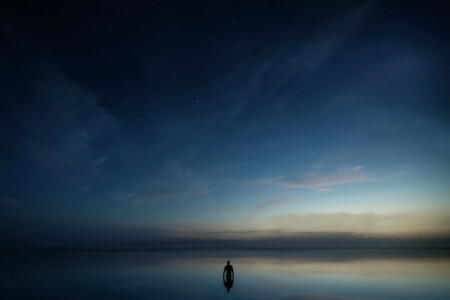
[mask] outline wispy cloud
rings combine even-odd
[[[252,179],[247,180],[247,183],[259,185],[265,185],[276,184],[280,183],[283,178],[283,176],[276,176],[274,177],[267,177]]]
[[[81,186],[77,188],[77,191],[81,193],[85,193],[90,191],[91,189],[91,187],[89,186]]]
[[[352,184],[379,180],[383,178],[363,171],[363,166],[357,165],[352,166],[341,166],[333,168],[326,168],[322,166],[315,167],[308,173],[297,179],[287,178],[284,176],[278,176],[252,179],[247,181],[248,183],[256,185],[269,185],[281,188],[291,189],[298,188],[296,189],[303,188],[315,191],[319,193],[323,193],[333,191],[335,186],[347,184]]]
[[[109,156],[102,156],[104,157],[100,157],[92,162],[93,165],[101,165],[107,162],[110,158]]]
[[[302,49],[297,57],[292,61],[294,62],[301,63],[302,68],[312,71],[318,69],[323,62],[331,55],[344,45],[353,31],[357,29],[361,22],[367,15],[370,8],[370,4],[364,4],[331,21],[317,30],[314,36],[303,44]]]
[[[0,205],[4,207],[15,208],[17,208],[19,203],[19,200],[15,198],[8,197],[2,196],[0,196]]]
[[[294,201],[298,201],[299,199],[298,197],[292,198],[286,198],[280,197],[278,198],[270,199],[263,201],[259,203],[254,207],[257,209],[266,209],[282,205],[293,202]]]
[[[358,165],[351,167],[341,167],[334,170],[320,170],[312,172],[302,177],[298,180],[280,182],[280,186],[287,188],[305,188],[319,192],[327,192],[333,190],[331,187],[346,184],[359,183],[377,180],[374,176],[363,172],[363,167]]]
[[[103,109],[97,102],[96,96],[57,72],[47,78],[34,82],[35,94],[27,103],[18,107],[17,120],[26,126],[26,133],[22,138],[22,151],[24,156],[37,165],[53,172],[60,172],[67,167],[80,166],[100,166],[109,159],[108,155],[99,156],[97,144],[99,140],[103,142],[119,129],[114,118]]]
[[[281,86],[296,76],[306,77],[310,76],[319,69],[322,63],[324,62],[343,46],[352,34],[366,17],[372,5],[364,4],[356,8],[349,10],[329,21],[315,31],[311,36],[301,39],[294,37],[290,42],[282,43],[274,54],[261,60],[257,66],[251,68],[252,72],[244,80],[246,88],[240,92],[241,96],[230,109],[227,122],[231,124],[258,98],[262,90],[264,95],[270,95]],[[292,41],[302,40],[301,44],[293,44]]]
[[[208,194],[212,191],[208,180],[196,174],[191,170],[173,166],[167,169],[157,178],[152,178],[147,181],[143,181],[133,184],[128,192],[116,191],[112,194],[113,200],[120,201],[128,201],[134,204],[141,204],[158,201],[169,201],[186,200]]]

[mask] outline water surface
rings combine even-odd
[[[427,251],[381,250],[368,251],[330,250],[291,250],[289,251],[223,251],[123,252],[107,252],[11,255],[3,255],[0,259],[1,299],[188,299],[450,299],[450,255],[444,250]],[[235,269],[235,279],[228,293],[222,278],[223,268],[228,258]]]

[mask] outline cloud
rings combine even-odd
[[[342,16],[326,24],[321,28],[317,30],[314,37],[304,43],[298,56],[292,59],[292,63],[299,63],[302,68],[311,71],[317,70],[324,61],[345,44],[351,34],[359,25],[362,21],[367,16],[370,6],[369,4],[364,4],[357,8],[349,11]]]
[[[394,214],[390,215],[386,214],[364,213],[359,214],[342,212],[340,213],[335,213],[293,214],[282,214],[261,219],[262,220],[254,219],[248,223],[262,230],[280,230],[286,233],[291,232],[351,232],[364,234],[409,235],[422,235],[427,236],[435,234],[450,234],[450,222],[448,216],[444,215],[414,214]]]
[[[85,193],[90,191],[91,189],[91,187],[87,186],[81,186],[77,188],[77,191],[81,193]]]
[[[296,198],[278,198],[266,200],[257,204],[255,207],[257,209],[265,209],[270,208],[292,202],[298,200],[299,200],[297,196]]]
[[[382,244],[386,246],[396,246],[390,240],[397,240],[400,245],[403,239],[412,241],[416,239],[434,239],[450,237],[450,217],[446,214],[416,214],[400,213],[396,214],[366,213],[355,213],[339,212],[337,213],[293,213],[270,215],[255,214],[247,219],[232,218],[227,222],[220,225],[215,222],[208,225],[195,226],[192,222],[178,224],[169,235],[174,238],[211,239],[252,240],[261,242],[260,246],[268,247],[272,245],[297,246],[349,246],[356,245],[370,247]],[[244,244],[239,246],[245,248]]]
[[[279,183],[283,178],[283,176],[276,176],[274,177],[270,177],[253,179],[247,180],[247,183],[259,185],[263,185],[274,184]]]
[[[112,196],[113,199],[117,201],[128,201],[134,204],[140,204],[158,201],[169,201],[186,200],[208,194],[212,191],[208,180],[196,174],[191,170],[187,169],[183,169],[177,166],[173,166],[167,168],[158,178],[152,177],[147,181],[143,181],[136,183],[131,187],[129,192],[115,191]]]
[[[334,190],[328,187],[341,185],[346,184],[358,183],[372,181],[377,179],[371,175],[362,172],[363,167],[358,165],[351,167],[341,167],[334,170],[321,170],[309,173],[303,177],[298,180],[294,181],[285,181],[280,183],[281,186],[285,188],[306,188],[320,193],[326,192]]]
[[[238,93],[241,95],[231,108],[226,123],[231,124],[252,105],[254,101],[258,100],[262,97],[266,97],[294,78],[300,76],[304,78],[310,76],[320,68],[321,64],[325,61],[344,45],[351,35],[366,17],[370,8],[370,4],[364,4],[356,8],[347,11],[333,20],[331,20],[314,32],[312,36],[300,38],[294,37],[280,45],[275,53],[260,60],[259,63],[251,67],[251,74],[248,74],[244,69],[241,73],[248,77],[239,79],[244,81],[245,88]],[[302,41],[300,45],[296,45],[298,40]],[[250,69],[247,65],[243,68]]]
[[[15,208],[17,208],[19,203],[19,200],[15,198],[0,196],[0,205],[4,207]]]
[[[120,191],[114,191],[111,196],[111,198],[115,201],[121,202],[126,201],[134,200],[136,196],[134,193],[124,193]]]
[[[356,165],[354,166],[343,166],[327,168],[322,166],[318,166],[314,168],[308,173],[298,179],[288,179],[284,176],[279,176],[253,179],[246,181],[250,184],[259,185],[271,185],[279,188],[290,189],[298,189],[303,188],[315,191],[318,193],[324,193],[334,191],[332,187],[346,184],[350,184],[374,181],[382,179],[372,174],[365,173],[363,170],[363,166]]]
[[[39,166],[56,173],[60,172],[67,168],[87,165],[90,161],[92,166],[98,166],[104,163],[110,158],[106,155],[100,156],[99,143],[103,143],[117,131],[118,127],[113,117],[104,110],[97,102],[97,97],[72,81],[57,73],[34,83],[35,93],[33,97],[19,106],[16,117],[18,121],[25,128],[25,132],[21,139],[21,153],[29,160]]]
[[[276,231],[265,232],[261,231],[214,232],[202,231],[195,232],[180,230],[175,231],[161,230],[152,230],[151,228],[119,227],[103,228],[102,239],[106,239],[105,233],[109,235],[109,247],[105,247],[104,250],[112,250],[116,249],[129,250],[137,249],[144,250],[165,250],[169,249],[188,250],[211,250],[224,249],[228,250],[311,249],[378,249],[382,248],[407,249],[425,249],[436,248],[447,249],[450,242],[449,235],[444,235],[431,237],[407,236],[378,236],[349,232],[331,232],[287,233]],[[332,261],[352,261],[365,258],[367,252],[357,253],[350,255],[343,253],[337,253],[333,257],[315,252],[311,252],[305,255],[318,259]],[[301,259],[308,259],[302,254]],[[404,253],[398,254],[404,258]],[[387,254],[380,253],[381,257]]]
[[[96,160],[92,162],[92,164],[97,165],[101,165],[107,162],[110,158],[109,156],[103,156],[105,157],[101,157]]]

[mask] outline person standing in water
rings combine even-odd
[[[230,263],[230,261],[227,261],[227,265],[225,265],[223,272],[223,274],[224,276],[226,272],[226,277],[227,279],[231,279],[231,276],[232,274],[234,279],[234,272],[233,267]]]
[[[224,285],[227,289],[227,292],[229,292],[231,287],[233,286],[234,276],[234,271],[232,265],[230,265],[230,261],[227,261],[227,265],[224,268],[223,273],[223,277]]]

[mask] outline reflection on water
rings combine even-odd
[[[228,277],[224,277],[223,280],[224,285],[227,290],[228,294],[229,293],[231,288],[232,288],[234,280],[234,276],[232,277],[226,276]]]
[[[193,299],[344,299],[450,299],[450,255],[445,251],[346,251],[304,250],[302,251],[248,251],[210,252],[206,251],[170,252],[166,253],[158,252],[81,253],[63,254],[0,256],[0,293],[3,299],[162,299],[172,298]],[[223,273],[225,261],[232,260],[235,276],[229,276]]]

